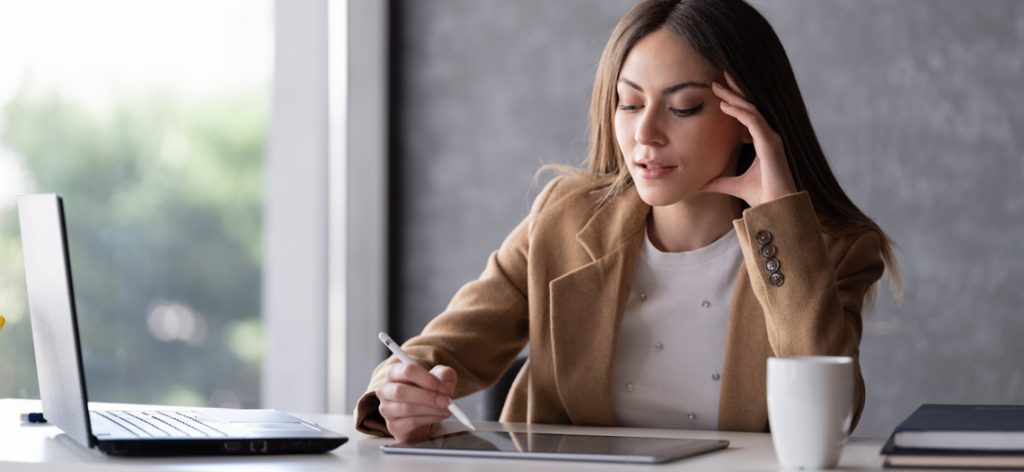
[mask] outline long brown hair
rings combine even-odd
[[[584,165],[589,169],[584,172],[561,166],[550,166],[559,170],[586,174],[604,185],[603,202],[627,189],[633,183],[615,137],[614,116],[617,105],[616,87],[622,65],[628,53],[641,38],[661,28],[665,28],[685,40],[713,66],[730,74],[768,123],[782,137],[787,160],[798,190],[806,190],[824,228],[837,234],[860,234],[870,231],[877,232],[881,239],[880,254],[889,270],[892,292],[899,299],[901,290],[900,275],[889,237],[849,199],[834,176],[816,136],[784,47],[767,20],[754,8],[742,0],[646,0],[633,7],[617,24],[602,53],[595,78],[590,110],[588,155]],[[748,144],[741,150],[738,173],[745,171],[753,158],[753,146]]]

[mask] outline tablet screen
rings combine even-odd
[[[485,457],[515,457],[545,459],[651,463],[668,461],[728,447],[728,441],[668,438],[581,435],[520,432],[459,432],[433,438],[424,441],[381,446],[384,452],[391,453],[480,456]]]

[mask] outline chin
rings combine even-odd
[[[659,188],[653,188],[649,185],[635,184],[639,195],[643,202],[653,207],[668,206],[679,202],[686,197],[689,193],[677,191],[669,191]]]

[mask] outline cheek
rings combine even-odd
[[[631,149],[635,146],[634,135],[629,124],[629,120],[623,118],[621,114],[616,114],[614,120],[614,129],[616,144],[621,154],[623,163],[632,175],[634,170],[632,165],[631,154]]]
[[[739,142],[740,137],[737,122],[727,115],[719,116],[711,115],[686,131],[690,139],[684,141],[688,143],[701,151],[706,155],[718,156],[729,158]]]
[[[632,144],[633,140],[632,126],[630,124],[630,120],[621,113],[617,113],[614,118],[614,130],[616,139],[621,150],[623,150]]]
[[[715,141],[725,143],[732,148],[740,139],[740,134],[741,126],[737,120],[731,116],[715,109],[716,113],[711,115],[711,119],[707,131],[709,135],[713,137]]]
[[[731,117],[727,115],[716,121],[715,125],[707,130],[707,146],[706,150],[709,155],[714,156],[714,160],[710,163],[709,170],[718,175],[728,171],[733,162],[733,158],[740,144],[740,136],[738,122]]]

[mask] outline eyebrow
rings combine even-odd
[[[683,82],[672,85],[661,90],[661,95],[667,95],[683,89],[692,87],[709,88],[708,84],[690,81]],[[622,83],[643,93],[643,89],[637,84],[625,78],[619,78],[618,82]]]

